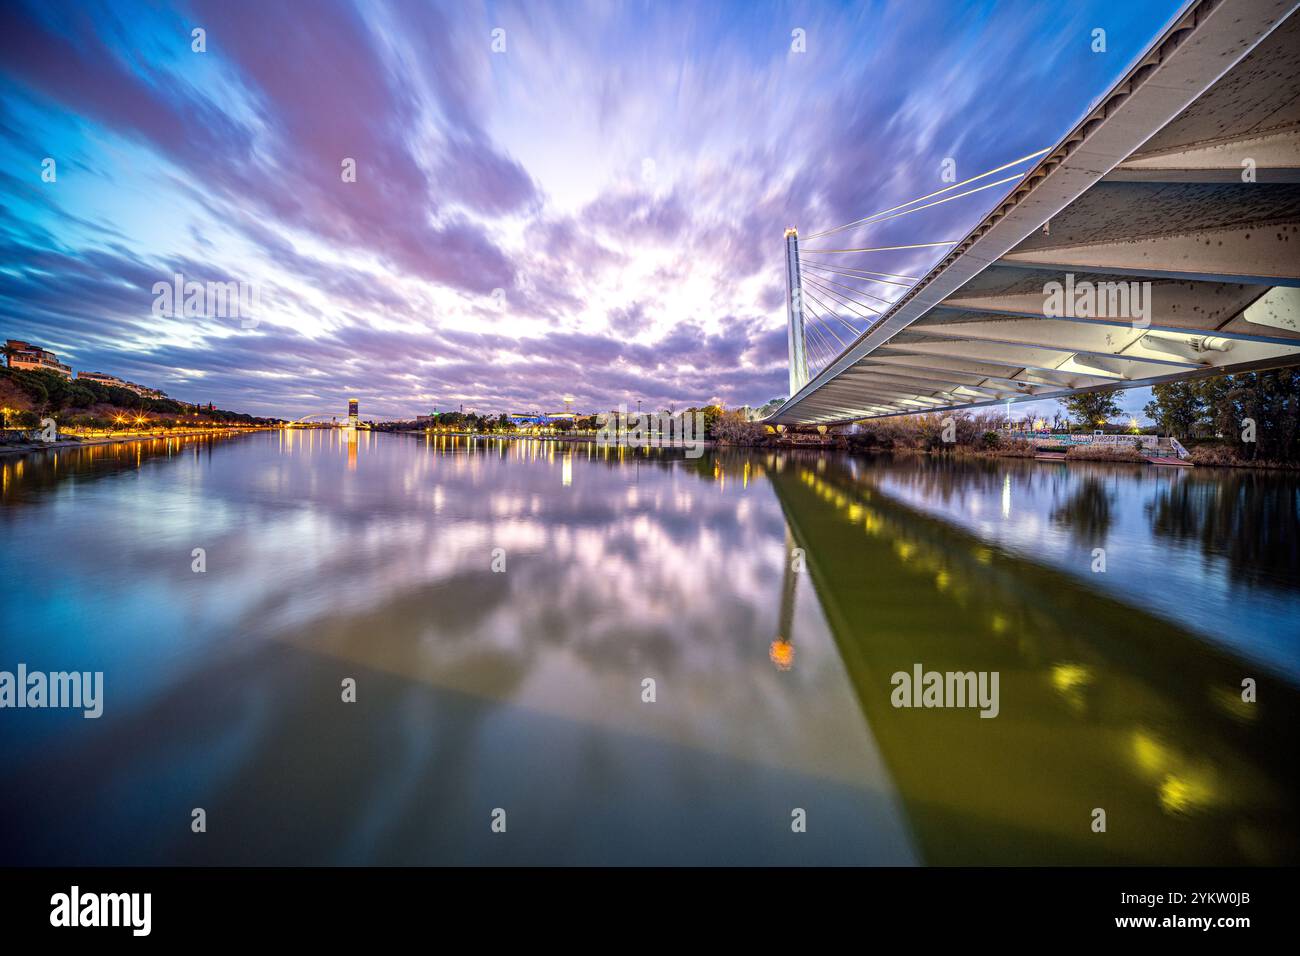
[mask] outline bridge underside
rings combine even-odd
[[[1076,129],[1040,162],[1020,186],[938,265],[769,420],[785,424],[814,424],[1059,397],[1102,388],[1142,386],[1192,377],[1300,364],[1300,14],[1285,19],[1295,4],[1248,1],[1194,6]],[[1214,73],[1244,50],[1252,51],[1216,80]]]

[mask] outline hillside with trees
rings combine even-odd
[[[80,379],[69,379],[50,371],[13,369],[0,366],[0,408],[6,409],[4,426],[34,429],[42,417],[53,417],[60,425],[91,429],[110,429],[126,421],[144,420],[152,427],[174,427],[182,423],[194,425],[233,423],[252,425],[273,423],[273,419],[260,418],[244,413],[204,406],[193,406],[171,399],[154,399],[141,396],[128,389]]]

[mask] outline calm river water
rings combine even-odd
[[[1300,709],[1300,485],[1296,477],[1222,470],[727,451],[689,460],[678,450],[622,451],[581,444],[317,431],[149,442],[0,458],[0,671],[103,671],[103,716],[53,709],[0,709],[0,864],[546,864],[1298,863],[1300,793],[1295,766]],[[893,674],[925,671],[998,674],[997,717],[966,707],[895,707]],[[207,832],[192,831],[195,808],[204,810]]]

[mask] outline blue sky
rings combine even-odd
[[[367,416],[404,418],[430,409],[553,410],[569,394],[583,410],[636,404],[678,408],[707,401],[759,404],[786,391],[782,231],[792,224],[806,234],[854,220],[939,188],[946,158],[962,179],[1055,143],[1181,7],[1181,2],[908,2],[886,3],[341,2],[51,3],[0,6],[0,336],[40,342],[79,369],[115,373],[186,399],[283,417],[341,408],[355,394]],[[196,282],[244,282],[257,293],[256,323],[221,315],[155,315],[153,285],[179,274]],[[998,199],[999,188],[845,237],[884,243],[958,238]],[[915,275],[937,257],[937,249],[881,254],[862,267]],[[1106,52],[1093,52],[1093,30],[1106,30]],[[1125,409],[1141,409],[1143,390],[1126,394]],[[193,50],[193,30],[205,30],[206,51]],[[44,160],[54,159],[55,181],[42,179]],[[354,159],[355,183],[341,172]]]

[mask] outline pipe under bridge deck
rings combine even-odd
[[[787,236],[787,282],[817,282],[789,288],[793,394],[766,420],[772,424],[809,425],[1063,397],[1076,393],[1300,364],[1300,17],[1292,0],[1203,0],[1191,4],[1090,112],[1057,145],[1042,151],[1011,192],[960,241],[922,244],[947,248],[935,266],[916,278],[847,267],[838,253],[870,253],[914,247],[824,248]],[[824,365],[809,378],[802,373],[805,308],[841,311],[861,282],[893,282],[893,297],[878,291],[881,307],[865,315],[866,324],[828,350]],[[798,261],[816,263],[819,271],[799,270]]]

